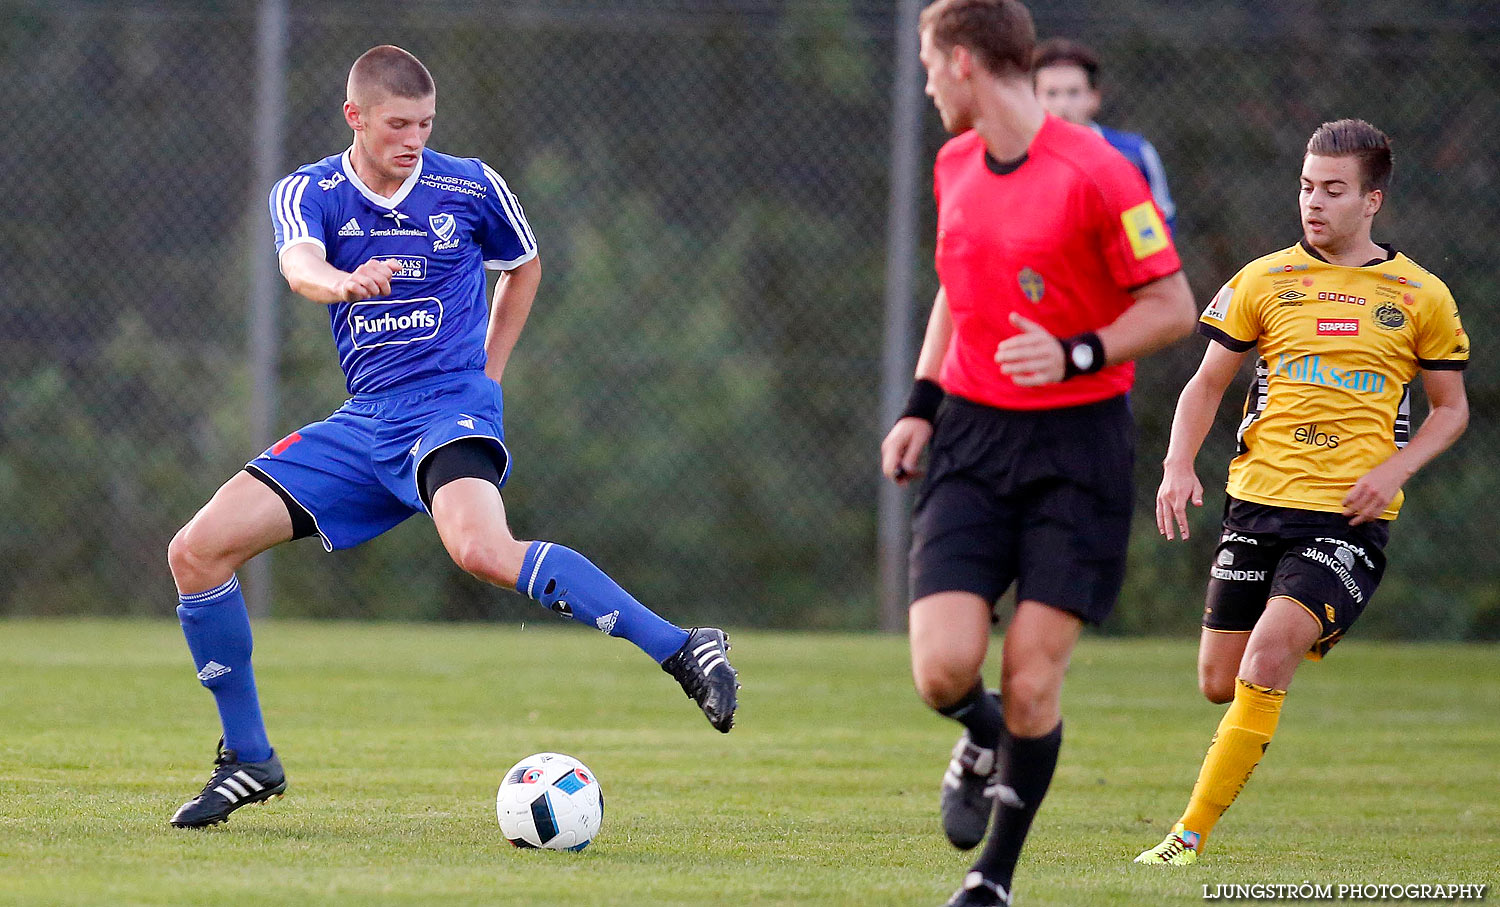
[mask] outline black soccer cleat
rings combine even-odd
[[[968,851],[981,842],[986,834],[1001,786],[999,781],[997,751],[975,745],[965,730],[956,744],[941,784],[941,814],[944,831],[953,847]]]
[[[681,648],[662,663],[662,668],[680,683],[687,696],[697,702],[713,727],[727,734],[733,726],[739,686],[736,672],[726,657],[729,646],[727,635],[721,630],[714,628],[694,628]]]
[[[1008,907],[1011,902],[1011,894],[997,883],[987,879],[979,871],[970,871],[966,877],[962,886],[947,903],[945,907]]]
[[[274,751],[267,760],[259,762],[239,762],[236,751],[225,749],[221,737],[215,761],[215,768],[199,795],[181,806],[169,821],[174,827],[197,828],[210,826],[226,821],[233,811],[243,806],[281,796],[288,786],[282,764]]]

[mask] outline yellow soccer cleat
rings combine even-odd
[[[1157,846],[1143,852],[1134,859],[1134,863],[1174,865],[1184,866],[1194,864],[1198,860],[1201,838],[1198,833],[1187,831],[1182,823],[1177,823],[1170,834]]]

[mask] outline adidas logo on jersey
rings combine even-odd
[[[229,673],[231,672],[231,668],[211,660],[198,672],[197,677],[204,682]]]
[[[607,634],[612,633],[618,619],[620,612],[616,609],[607,614],[600,616],[595,622],[598,629]]]
[[[365,236],[364,232],[358,223],[356,218],[352,217],[338,230],[338,236]]]

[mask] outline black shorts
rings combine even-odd
[[[1071,613],[1090,623],[1101,623],[1113,609],[1123,580],[1133,502],[1134,426],[1125,396],[1076,407],[1035,411],[1000,410],[949,395],[936,416],[928,473],[915,502],[910,569],[912,601],[943,591],[973,592],[992,605],[1016,581],[1018,601],[1035,600]]]
[[[1202,627],[1218,632],[1250,633],[1272,597],[1287,597],[1297,602],[1321,623],[1321,633],[1308,655],[1319,659],[1344,635],[1362,613],[1380,582],[1386,563],[1383,550],[1389,539],[1388,521],[1380,520],[1351,527],[1343,514],[1292,509],[1243,501],[1230,497],[1226,506],[1224,528],[1211,571]]]

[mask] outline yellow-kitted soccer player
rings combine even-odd
[[[1225,391],[1246,354],[1256,349],[1259,361],[1238,433],[1238,454],[1230,465],[1223,530],[1211,569],[1199,656],[1199,687],[1211,702],[1231,703],[1209,747],[1186,810],[1162,843],[1136,857],[1136,863],[1185,865],[1196,861],[1214,825],[1242,789],[1272,739],[1291,678],[1304,657],[1319,658],[1346,632],[1368,603],[1385,569],[1384,548],[1403,499],[1402,484],[1456,440],[1468,423],[1468,406],[1462,379],[1470,348],[1453,299],[1444,283],[1393,248],[1371,241],[1372,221],[1382,206],[1393,166],[1388,136],[1360,119],[1324,123],[1308,142],[1301,175],[1300,208],[1304,236],[1297,245],[1254,260],[1222,288],[1200,318],[1199,331],[1211,339],[1204,360],[1179,398],[1157,501],[1157,528],[1167,538],[1188,537],[1186,502],[1201,506],[1203,489],[1192,466]],[[1418,433],[1410,435],[1409,384],[1419,371],[1431,408]]]

